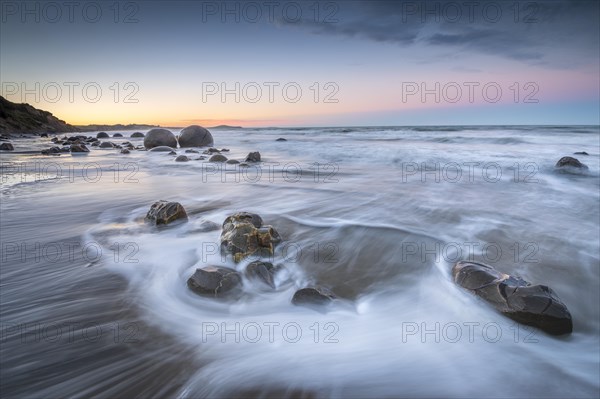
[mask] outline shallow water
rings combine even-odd
[[[224,397],[232,395],[310,397],[597,397],[600,393],[600,285],[599,176],[600,134],[598,127],[530,127],[334,128],[213,130],[217,148],[230,148],[227,157],[242,160],[249,151],[261,151],[263,166],[246,170],[230,164],[225,171],[199,160],[176,164],[170,154],[136,151],[124,156],[116,150],[94,149],[89,155],[52,157],[26,154],[2,154],[1,222],[2,260],[0,291],[2,327],[2,395],[22,397],[94,396],[105,397]],[[217,252],[220,230],[205,231],[207,220],[220,225],[228,214],[243,210],[258,213],[284,237],[272,261],[286,266],[273,293],[246,279],[244,296],[237,302],[222,302],[194,296],[185,285],[195,268],[214,263],[243,269],[247,261],[235,266]],[[489,263],[501,270],[553,288],[573,313],[574,333],[559,339],[510,321],[452,283],[449,271],[456,260],[469,258]],[[158,231],[142,224],[149,206],[158,198],[181,202],[191,216],[189,222]],[[328,287],[342,300],[326,313],[290,305],[295,290],[311,283]],[[557,159],[584,150],[589,156],[574,155],[590,169],[583,175],[559,174],[553,169]],[[16,152],[49,147],[49,139],[13,139]],[[127,134],[113,142],[143,143]]]

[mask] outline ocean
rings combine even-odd
[[[515,397],[599,397],[600,389],[600,128],[596,126],[440,126],[430,127],[269,128],[212,129],[216,149],[227,148],[226,157],[242,161],[250,151],[260,151],[263,163],[247,167],[196,160],[203,154],[189,153],[190,162],[174,162],[174,154],[94,148],[88,155],[46,156],[21,152],[50,148],[49,138],[13,138],[14,153],[2,152],[0,305],[1,329],[1,390],[4,397],[38,398],[71,397],[275,397],[344,398],[421,397],[492,398]],[[197,296],[186,287],[186,280],[200,266],[223,265],[243,271],[248,261],[235,264],[219,252],[220,227],[227,215],[240,211],[256,212],[284,238],[270,261],[283,267],[273,291],[245,278],[243,296],[237,300],[219,300]],[[553,288],[573,316],[573,334],[557,337],[516,323],[452,282],[451,269],[455,261],[471,259],[489,264],[502,272]],[[144,224],[144,216],[154,201],[163,200],[180,202],[188,213],[189,221],[159,230]],[[327,312],[295,306],[289,302],[297,289],[314,284],[328,288],[340,299]],[[554,166],[562,156],[574,156],[590,168],[579,174],[558,173]],[[122,138],[110,138],[115,143],[143,144],[124,130]]]

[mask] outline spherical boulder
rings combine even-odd
[[[177,140],[172,132],[168,130],[159,128],[155,128],[150,130],[146,135],[144,139],[144,146],[148,149],[160,146],[167,146],[175,148],[177,147]]]
[[[206,129],[200,126],[196,125],[192,125],[185,128],[181,131],[178,139],[180,147],[197,147],[212,146],[214,142],[213,138],[210,132]]]
[[[115,146],[112,142],[104,141],[106,142],[102,142],[99,147],[102,148],[115,148]]]
[[[99,132],[98,134],[97,132],[96,138],[107,138],[110,136],[105,132]]]
[[[113,133],[113,137],[118,137],[116,138],[120,137],[123,137],[123,134],[119,133],[115,133],[114,135]]]
[[[129,137],[136,138],[143,138],[146,136],[143,133],[139,132],[135,132]]]
[[[14,150],[14,146],[10,143],[4,143],[0,144],[0,150],[7,151],[12,151]]]
[[[180,155],[175,158],[175,162],[188,162],[189,160],[190,159],[186,156],[184,155]]]

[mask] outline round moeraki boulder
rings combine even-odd
[[[192,125],[183,129],[180,133],[178,140],[180,147],[199,147],[212,146],[214,143],[213,138],[210,132],[206,129],[200,126],[196,125]]]
[[[135,132],[129,137],[136,138],[143,138],[146,136],[143,133],[139,132]]]
[[[188,162],[189,160],[190,159],[186,156],[184,155],[180,155],[176,157],[175,162]]]
[[[167,146],[159,146],[151,149],[150,148],[150,152],[172,152],[175,150],[171,147]]]
[[[177,140],[172,132],[168,130],[159,128],[155,128],[150,130],[146,135],[144,139],[144,146],[148,149],[160,146],[166,146],[176,148],[177,146]]]
[[[213,266],[196,269],[195,273],[187,280],[188,287],[195,293],[199,295],[217,298],[235,295],[241,293],[242,281],[240,274],[236,271],[230,268]]]
[[[165,225],[179,219],[187,220],[187,213],[181,204],[177,202],[172,202],[161,200],[156,202],[152,205],[145,218],[145,221],[156,225]]]
[[[226,162],[228,159],[224,156],[220,154],[215,154],[210,157],[208,161],[211,162]]]
[[[98,134],[97,132],[96,138],[107,138],[110,136],[105,132],[99,132]]]

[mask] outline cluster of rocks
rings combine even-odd
[[[245,212],[238,212],[227,217],[223,223],[221,237],[221,250],[224,255],[230,256],[235,264],[249,258],[259,258],[249,263],[245,268],[244,274],[248,280],[257,281],[266,288],[273,290],[277,289],[275,275],[281,271],[283,267],[261,259],[261,257],[272,257],[276,246],[282,241],[280,236],[273,226],[265,225],[261,217],[256,214]],[[238,298],[243,292],[244,280],[241,273],[232,268],[210,265],[198,269],[188,278],[187,285],[190,290],[199,295],[216,298]],[[188,215],[180,203],[161,200],[156,202],[152,205],[145,218],[146,222],[156,226],[163,226],[177,221],[184,222],[188,220]],[[321,287],[305,287],[296,291],[291,300],[294,305],[315,306],[319,307],[328,303],[335,299],[334,295],[326,289]]]

